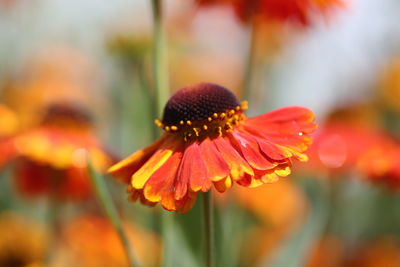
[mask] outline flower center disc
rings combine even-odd
[[[72,126],[76,128],[85,126],[89,128],[92,123],[92,118],[87,110],[80,106],[68,103],[56,103],[47,107],[44,113],[42,120],[42,124],[48,125],[67,126]]]
[[[209,83],[202,83],[182,88],[171,97],[165,106],[162,121],[156,121],[157,125],[167,131],[182,133],[186,142],[190,139],[197,139],[206,137],[221,136],[224,132],[229,130],[241,120],[243,111],[246,109],[246,103],[241,104],[232,92],[221,86]]]

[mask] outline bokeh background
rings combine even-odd
[[[399,0],[350,0],[324,14],[312,13],[308,24],[269,22],[254,25],[253,32],[235,16],[233,10],[223,5],[201,7],[190,0],[164,0],[164,24],[166,35],[170,94],[186,85],[201,82],[211,82],[223,85],[249,101],[248,115],[257,115],[276,108],[291,105],[306,106],[315,112],[319,126],[306,164],[295,164],[292,175],[275,183],[255,189],[244,189],[236,186],[228,193],[216,196],[217,244],[217,266],[337,266],[400,267],[400,31],[399,22],[400,4]],[[47,181],[39,178],[45,172],[30,163],[38,161],[40,167],[55,167],[57,177],[63,175],[57,171],[70,164],[63,161],[68,149],[73,150],[72,165],[80,161],[79,144],[83,143],[90,151],[95,167],[102,172],[113,162],[151,143],[157,135],[153,122],[158,116],[154,113],[152,61],[152,17],[150,1],[140,0],[0,0],[0,141],[0,166],[0,266],[128,266],[117,235],[103,214],[89,182],[83,185],[63,185],[66,190],[48,192]],[[146,266],[201,266],[202,254],[201,214],[199,203],[188,214],[168,214],[159,207],[151,208],[128,202],[124,185],[106,175],[107,183],[139,260]],[[54,114],[71,119],[74,130],[63,130],[49,133],[41,127],[44,121],[53,121]],[[254,57],[251,87],[247,93],[243,93],[243,79],[252,37]],[[167,235],[162,235],[161,216],[172,216],[174,223]],[[20,155],[13,157],[8,145],[16,137]],[[40,144],[49,134],[52,140],[45,150]],[[67,148],[64,142],[63,138],[76,140]],[[53,108],[56,103],[64,108]]]

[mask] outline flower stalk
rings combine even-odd
[[[245,70],[243,79],[242,92],[242,99],[249,100],[250,100],[251,95],[250,94],[253,84],[254,69],[256,54],[256,35],[255,22],[254,22],[249,25],[249,35],[248,40],[249,38],[248,50],[247,54]]]
[[[165,104],[168,98],[168,80],[166,59],[165,52],[165,38],[162,23],[163,14],[162,9],[162,0],[152,0],[153,24],[153,34],[154,38],[153,53],[153,64],[154,72],[155,88],[155,92],[156,112],[157,116],[161,117],[164,104]]]
[[[113,226],[117,233],[120,239],[126,254],[127,259],[130,267],[137,267],[141,266],[138,261],[129,242],[127,235],[123,228],[122,224],[115,206],[113,203],[110,193],[108,190],[103,177],[97,174],[92,165],[89,162],[88,167],[88,173],[94,188],[96,194],[100,202],[101,206],[107,217]]]
[[[214,209],[212,191],[209,191],[203,194],[203,206],[202,204],[203,214],[204,239],[205,267],[215,267],[215,261],[214,232]]]

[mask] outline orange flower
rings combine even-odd
[[[112,162],[110,157],[102,148],[99,142],[93,133],[89,116],[81,110],[72,105],[66,104],[58,104],[50,106],[39,125],[19,134],[15,135],[11,140],[13,144],[13,157],[17,159],[15,169],[17,185],[18,189],[27,196],[36,196],[44,193],[48,193],[62,199],[69,198],[74,198],[78,199],[86,197],[90,194],[90,181],[87,176],[86,171],[86,154],[88,154],[95,168],[101,170],[105,170]]]
[[[92,215],[78,218],[68,223],[63,231],[64,246],[57,253],[53,264],[49,265],[54,267],[73,266],[100,267],[107,266],[124,267],[128,265],[122,245],[119,238],[112,225],[104,218]],[[133,245],[134,252],[137,256],[139,261],[147,266],[158,266],[160,262],[162,247],[161,249],[160,239],[156,234],[146,231],[131,223],[125,223],[124,227],[127,233],[129,239]]]
[[[290,174],[291,159],[295,158],[301,161],[306,161],[308,157],[303,154],[311,142],[311,138],[308,134],[315,130],[314,115],[310,110],[300,107],[290,107],[279,109],[251,119],[245,116],[246,102],[240,104],[235,96],[227,89],[214,84],[202,83],[183,88],[170,98],[165,108],[162,121],[155,121],[165,132],[162,137],[146,148],[138,151],[110,168],[110,172],[129,184],[129,194],[132,201],[139,199],[145,204],[154,205],[159,202],[169,211],[188,212],[193,205],[198,192],[208,192],[213,185],[218,191],[223,192],[232,186],[234,182],[246,187],[256,187],[266,183],[270,183]]]
[[[325,13],[330,9],[336,7],[344,6],[344,3],[340,0],[284,0],[286,1],[278,0],[254,0],[250,1],[246,0],[197,0],[201,5],[222,4],[228,4],[233,7],[237,16],[244,22],[248,22],[257,17],[267,21],[290,21],[299,23],[303,25],[308,25],[310,22],[310,15],[315,11]]]

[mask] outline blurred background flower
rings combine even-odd
[[[398,254],[400,235],[399,192],[400,176],[399,147],[400,136],[399,93],[400,69],[399,65],[400,33],[398,18],[400,7],[398,0],[320,0],[261,0],[253,1],[231,0],[163,0],[171,93],[186,85],[207,81],[222,85],[249,102],[248,116],[252,117],[283,106],[298,105],[308,107],[316,113],[319,128],[313,137],[315,141],[309,153],[310,163],[294,165],[291,175],[274,184],[250,190],[234,185],[229,193],[217,195],[216,232],[218,266],[399,266]],[[126,266],[118,238],[109,224],[99,214],[99,205],[91,195],[91,187],[83,167],[88,155],[98,171],[105,170],[113,161],[150,144],[158,134],[150,122],[158,118],[154,112],[154,91],[151,6],[147,1],[39,0],[0,0],[0,130],[0,212],[8,214],[0,216],[0,260],[30,266],[102,266]],[[105,179],[140,261],[149,266],[199,266],[201,262],[201,212],[197,202],[189,213],[174,216],[174,226],[170,231],[174,246],[168,246],[171,259],[161,264],[163,245],[160,209],[126,202],[126,188],[112,179]],[[72,105],[74,112],[60,112],[53,104]],[[63,200],[67,199],[79,199],[79,204]],[[251,76],[251,84],[246,86],[246,76]],[[53,196],[39,197],[32,202],[28,196]],[[252,65],[251,75],[246,74]]]

